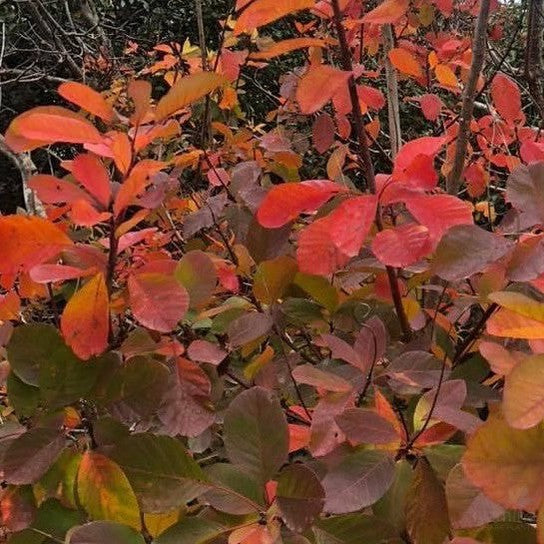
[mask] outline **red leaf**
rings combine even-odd
[[[211,383],[207,375],[197,364],[180,356],[176,361],[176,370],[172,377],[172,382],[169,389],[164,396],[164,401],[158,415],[168,434],[172,436],[178,435],[194,437],[204,432],[215,421],[215,414],[210,408]]]
[[[379,232],[372,242],[372,250],[376,256],[383,264],[396,267],[403,267],[408,266],[416,262],[429,253],[432,249],[428,228],[422,225],[417,225],[415,222]]]
[[[321,65],[317,66],[312,66],[299,82],[296,93],[296,98],[302,113],[309,114],[316,112],[326,105],[339,90],[346,85],[351,73],[337,69],[329,65]]]
[[[58,89],[58,93],[64,98],[83,109],[109,123],[115,121],[116,115],[111,106],[107,103],[102,95],[88,86],[78,82],[70,81],[61,84]]]
[[[525,122],[525,116],[521,108],[521,94],[517,83],[503,73],[497,73],[494,78],[491,85],[491,96],[495,107],[504,120],[512,124],[518,122],[522,124]]]
[[[365,443],[372,444],[387,444],[398,441],[398,435],[392,424],[372,410],[357,408],[349,408],[341,414],[335,417],[335,420],[346,437],[353,445],[357,445]]]
[[[107,212],[100,212],[95,209],[93,205],[86,200],[81,199],[74,202],[72,205],[70,213],[70,217],[75,225],[82,226],[91,227],[101,222],[107,221],[111,217],[111,213]]]
[[[349,199],[345,201],[326,217],[317,220],[303,230],[299,239],[297,253],[297,259],[300,271],[306,273],[327,276],[341,267],[352,257],[356,256],[359,252],[374,220],[377,202],[375,196],[362,196]]]
[[[20,269],[28,270],[34,266],[50,259],[58,254],[64,249],[73,244],[69,237],[55,225],[47,220],[37,217],[13,216],[0,217],[0,239],[2,244],[0,264],[0,274],[16,274]]]
[[[59,204],[63,203],[70,204],[78,200],[90,198],[88,194],[76,185],[66,180],[49,175],[38,174],[29,179],[28,186],[35,191],[40,201],[46,204]]]
[[[109,206],[111,195],[111,187],[110,178],[108,172],[98,157],[91,154],[79,154],[72,162],[71,171],[76,180],[101,204],[106,208]]]
[[[195,361],[218,365],[224,360],[227,355],[227,353],[216,344],[203,340],[195,340],[188,346],[188,354],[191,359]]]
[[[339,185],[329,180],[311,180],[298,183],[286,183],[272,187],[263,200],[257,212],[257,219],[264,228],[278,228],[297,218],[299,214],[315,211],[335,194],[345,189]]]
[[[451,195],[414,195],[405,201],[407,208],[417,221],[429,229],[430,238],[433,244],[437,243],[445,232],[450,228],[457,225],[473,225],[472,208],[471,204]]]
[[[433,167],[434,158],[446,141],[445,137],[423,137],[410,141],[402,146],[395,160],[393,175],[394,180],[404,181],[411,186],[427,190],[433,189],[438,181],[438,177]]]
[[[312,128],[312,139],[315,149],[321,154],[325,153],[331,146],[334,143],[335,129],[334,121],[329,114],[325,113],[318,116],[315,121]]]
[[[61,317],[61,330],[65,340],[77,356],[86,361],[93,356],[102,354],[107,349],[109,328],[109,298],[103,274],[97,274],[75,293],[68,302]]]
[[[386,0],[368,13],[363,18],[363,22],[366,23],[381,24],[394,23],[405,14],[409,6],[409,0]]]
[[[434,94],[425,94],[419,98],[420,104],[424,117],[428,120],[432,121],[436,121],[440,114],[443,104],[442,100],[438,96]]]
[[[34,267],[30,270],[30,276],[32,280],[38,283],[49,283],[68,280],[86,276],[89,275],[89,270],[86,270],[76,267],[57,264],[42,264]]]
[[[155,272],[139,271],[129,277],[128,286],[131,308],[135,318],[144,326],[157,331],[166,333],[174,330],[189,308],[189,295],[183,286],[171,275]]]

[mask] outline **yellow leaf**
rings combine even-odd
[[[449,66],[442,64],[438,64],[435,69],[435,74],[439,82],[443,85],[449,87],[455,87],[459,84],[456,76]]]
[[[157,121],[160,121],[175,113],[181,109],[202,98],[224,84],[226,80],[223,76],[212,72],[199,72],[178,80],[164,97],[162,97],[156,107],[155,114]]]

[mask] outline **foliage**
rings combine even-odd
[[[0,341],[6,390],[0,429],[0,468],[5,485],[0,510],[11,543],[299,544],[536,542],[543,528],[544,472],[544,284],[543,233],[544,142],[525,110],[526,92],[499,66],[478,75],[477,93],[487,101],[462,134],[461,103],[476,98],[467,91],[478,51],[470,29],[475,15],[481,22],[486,4],[385,0],[369,10],[356,0],[238,0],[225,21],[217,50],[201,50],[189,41],[154,45],[144,68],[130,68],[103,93],[81,82],[64,82],[58,87],[59,105],[35,107],[12,119],[4,138],[12,153],[20,154],[55,145],[68,150],[56,173],[34,175],[27,183],[44,208],[44,214],[0,216]],[[251,73],[289,57],[265,123],[255,124],[244,110]],[[461,148],[463,191],[448,195],[443,189]],[[500,40],[507,6],[491,5],[489,42]],[[269,25],[286,24],[293,35],[274,41]],[[408,127],[395,88],[417,122]],[[139,43],[127,43],[126,57],[139,53]],[[393,136],[400,123],[404,144]]]

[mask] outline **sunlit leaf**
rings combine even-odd
[[[237,35],[249,32],[261,26],[265,25],[283,17],[291,13],[313,7],[316,0],[254,0],[253,2],[249,2],[243,10],[237,20],[234,29],[234,34]]]
[[[307,73],[300,79],[297,89],[296,96],[301,112],[305,114],[311,114],[319,110],[326,105],[341,88],[346,85],[351,74],[328,65],[311,66]]]
[[[111,122],[115,120],[116,115],[111,106],[107,103],[102,95],[85,84],[73,81],[69,81],[61,84],[58,89],[58,93],[64,98],[69,101],[92,114],[97,116],[107,122]]]
[[[542,477],[544,473],[544,428],[542,424],[527,430],[512,429],[499,415],[492,415],[469,440],[467,450],[462,462],[465,473],[471,482],[482,490],[490,499],[507,508],[535,511],[540,505],[544,497],[544,485]]]
[[[99,355],[104,352],[107,346],[109,327],[109,299],[103,274],[97,274],[72,296],[64,309],[61,319],[61,330],[66,342],[80,358],[86,360],[95,355]]]
[[[77,477],[77,490],[79,502],[89,515],[96,520],[109,520],[125,524],[137,530],[141,529],[140,512],[136,498],[128,480],[118,464],[107,457],[95,451],[88,451],[83,454]]]
[[[0,216],[0,238],[2,242],[2,259],[0,259],[0,274],[15,274],[21,269],[28,271],[35,265],[47,261],[72,244],[70,238],[54,224],[42,218],[36,217],[27,217],[19,215]]]
[[[276,229],[297,218],[299,214],[315,211],[337,193],[343,189],[339,184],[326,180],[313,180],[297,183],[286,183],[272,187],[262,202],[257,213],[257,219],[262,226],[271,229]]]
[[[225,83],[226,79],[222,76],[213,72],[199,72],[179,79],[169,91],[166,95],[161,98],[156,107],[155,112],[155,116],[158,122],[162,120],[195,102],[212,92]]]

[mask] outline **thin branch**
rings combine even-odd
[[[394,160],[402,143],[401,138],[400,111],[399,105],[397,73],[390,60],[388,54],[395,46],[394,41],[393,26],[388,24],[384,26],[383,30],[385,45],[385,56],[386,80],[387,90],[388,120],[391,154]]]
[[[470,131],[470,124],[472,120],[477,85],[484,61],[486,48],[488,18],[489,20],[490,0],[482,0],[479,13],[476,21],[473,40],[472,57],[472,61],[468,77],[467,83],[464,90],[459,129],[456,144],[453,165],[451,172],[446,181],[446,186],[448,194],[457,194],[459,189],[464,168],[469,135]]]
[[[353,67],[350,49],[347,42],[345,30],[342,21],[342,15],[338,0],[332,0],[332,4],[334,16],[334,22],[340,46],[342,68],[351,73],[348,83],[348,87],[352,109],[352,118],[357,138],[358,151],[363,165],[367,186],[371,194],[376,194],[376,187],[375,176],[358,96],[357,87],[353,73]],[[393,267],[387,266],[386,270],[395,308],[402,332],[403,340],[408,341],[411,337],[412,332],[403,306],[397,274]],[[379,231],[383,230],[380,204],[378,204],[375,221]]]

